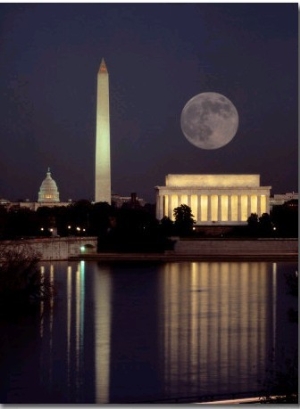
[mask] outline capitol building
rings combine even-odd
[[[51,175],[50,168],[48,168],[45,179],[42,182],[40,188],[38,192],[38,200],[36,201],[25,200],[25,201],[12,202],[8,200],[0,198],[0,206],[3,206],[8,209],[16,205],[19,208],[26,208],[30,210],[36,211],[39,207],[44,207],[69,206],[75,202],[71,199],[66,202],[61,202],[58,187],[56,182]],[[118,208],[122,207],[125,203],[134,204],[143,207],[146,203],[144,199],[139,197],[134,193],[131,194],[131,196],[120,196],[122,195],[111,193],[111,202],[114,207]]]
[[[41,185],[40,188],[38,195],[38,203],[49,203],[50,205],[54,203],[58,203],[60,202],[59,197],[59,193],[56,182],[52,179],[49,167],[46,176]]]
[[[8,208],[13,206],[17,206],[23,208],[27,208],[36,211],[39,207],[48,206],[46,207],[65,206],[69,206],[72,202],[71,198],[68,202],[60,202],[59,193],[57,185],[55,181],[51,175],[50,168],[48,168],[45,179],[43,180],[38,193],[38,198],[37,202],[33,202],[28,200],[21,202],[11,202],[4,199],[0,199],[0,204]]]

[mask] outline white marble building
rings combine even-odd
[[[39,207],[48,206],[46,207],[66,206],[70,206],[73,202],[70,198],[68,202],[61,202],[59,196],[59,191],[56,182],[51,175],[50,169],[49,167],[44,180],[43,180],[38,193],[38,201],[31,201],[28,199],[24,200],[26,201],[12,202],[4,199],[0,199],[0,206],[3,206],[8,209],[12,207],[26,208],[30,210],[36,211]]]
[[[191,209],[196,221],[196,225],[237,225],[247,223],[248,216],[252,213],[257,213],[259,216],[264,213],[269,213],[269,202],[271,186],[260,186],[260,175],[256,174],[230,174],[208,175],[204,174],[194,175],[180,175],[170,174],[166,176],[166,182],[165,186],[156,186],[156,217],[160,221],[165,215],[174,221],[173,210],[182,204],[188,205]]]
[[[291,200],[298,200],[298,193],[294,192],[289,192],[291,193],[279,194],[274,194],[274,196],[272,197],[270,197],[270,208],[274,208],[272,207],[275,206],[282,205]]]
[[[59,193],[56,182],[52,179],[50,169],[49,167],[46,176],[41,185],[40,189],[38,193],[38,202],[41,203],[45,203],[43,204],[49,203],[51,204],[60,202],[59,195]]]

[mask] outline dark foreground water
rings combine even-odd
[[[169,399],[259,391],[268,371],[283,362],[285,356],[297,347],[298,326],[287,319],[289,307],[297,307],[297,299],[288,294],[284,274],[297,271],[297,263],[243,262],[196,262],[108,265],[82,261],[78,263],[58,262],[41,264],[42,275],[49,275],[56,288],[57,295],[46,303],[41,303],[39,314],[12,321],[1,322],[0,367],[1,382],[0,391],[1,403],[85,403],[162,402]],[[273,351],[275,363],[270,359]]]

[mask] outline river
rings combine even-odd
[[[77,262],[45,262],[40,265],[42,276],[47,276],[54,285],[55,292],[48,302],[42,302],[38,314],[0,323],[1,335],[0,397],[2,403],[128,403],[167,402],[204,399],[209,396],[259,394],[268,372],[284,364],[284,360],[298,345],[298,324],[289,321],[288,308],[297,308],[297,298],[289,294],[284,274],[295,273],[298,267],[295,262],[158,262],[107,264],[81,261]]]

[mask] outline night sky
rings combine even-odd
[[[96,89],[97,73],[103,56],[109,72],[110,90],[112,189],[114,193],[127,196],[133,191],[151,203],[155,203],[154,185],[165,185],[165,175],[172,173],[210,174],[219,173],[257,173],[261,175],[261,185],[272,186],[272,194],[298,191],[298,4],[275,3],[189,4],[119,3],[95,4],[0,4],[0,112],[1,134],[0,167],[0,197],[10,200],[27,199],[36,201],[39,188],[49,166],[59,189],[61,200],[94,199],[94,166]],[[189,99],[202,92],[218,92],[230,99],[239,113],[239,127],[236,135],[228,145],[216,150],[202,150],[188,143],[180,128],[181,111]]]

